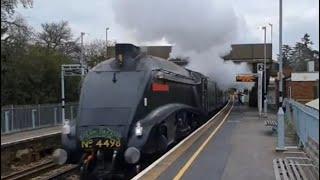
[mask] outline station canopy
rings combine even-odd
[[[259,44],[232,44],[231,47],[232,49],[229,54],[226,55],[222,57],[225,61],[230,60],[234,62],[238,62],[257,63],[263,63],[264,61],[264,48],[265,44],[261,43]],[[272,63],[272,44],[268,43],[266,45],[266,57],[267,63]]]

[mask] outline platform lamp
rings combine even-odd
[[[263,100],[264,106],[264,116],[267,117],[267,86],[266,81],[267,77],[266,66],[266,26],[263,26],[262,28],[264,31],[264,71],[263,69],[264,73],[264,93],[263,91],[264,96],[263,96],[264,98],[264,102]]]
[[[109,27],[107,27],[106,30],[106,58],[108,58],[108,50],[107,52],[108,48],[108,33]]]
[[[277,115],[277,119],[278,123],[277,130],[278,134],[276,151],[284,151],[286,150],[285,143],[285,137],[284,118],[284,112],[282,108],[283,98],[283,74],[283,61],[282,56],[283,58],[282,45],[282,0],[279,0],[279,109]]]
[[[273,24],[272,23],[268,23],[271,29],[270,34],[270,42],[272,46],[272,56],[271,56],[273,59]]]
[[[273,35],[272,37],[273,33],[273,24],[272,23],[268,23],[271,29],[270,33],[271,31],[271,45],[273,41]]]

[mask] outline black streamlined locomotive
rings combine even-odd
[[[200,73],[189,70],[174,63],[160,58],[147,55],[141,52],[140,48],[130,44],[116,44],[115,51],[116,56],[97,65],[89,71],[82,83],[78,115],[75,121],[66,121],[63,127],[62,139],[63,149],[56,150],[56,156],[60,163],[78,163],[82,165],[81,170],[86,173],[93,172],[97,174],[104,172],[110,173],[120,171],[125,166],[138,167],[140,161],[149,155],[166,151],[170,146],[186,136],[204,122],[200,118],[222,107],[227,102],[227,94],[219,89],[216,83]]]

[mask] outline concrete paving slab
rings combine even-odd
[[[25,131],[21,132],[13,133],[9,134],[1,135],[1,146],[13,144],[21,142],[39,138],[48,136],[60,134],[61,132],[61,125],[57,126],[51,127],[49,127],[32,130]]]

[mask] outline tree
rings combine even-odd
[[[92,67],[101,62],[107,59],[106,54],[106,45],[105,41],[99,40],[95,40],[87,44],[86,44],[84,49],[87,62],[87,64],[90,66],[88,67]]]
[[[302,39],[301,37],[301,40],[305,47],[307,48],[311,45],[313,44],[313,43],[310,38],[310,35],[306,33],[303,37]]]
[[[60,69],[62,64],[67,64],[72,63],[71,59],[64,55],[58,52],[53,52],[47,53],[45,48],[37,45],[30,45],[26,54],[22,57],[13,63],[9,64],[11,70],[6,73],[6,76],[1,76],[1,91],[2,105],[11,104],[27,104],[50,103],[55,103],[60,102]],[[78,101],[79,85],[78,87],[79,78],[73,78],[73,79],[66,84],[66,96],[68,101]]]
[[[6,33],[9,27],[15,26],[19,28],[21,26],[13,21],[13,16],[15,12],[15,9],[20,2],[25,8],[30,7],[32,7],[33,3],[33,1],[31,0],[1,0],[1,40],[3,36]]]
[[[8,91],[19,91],[13,88],[18,87],[14,84],[18,82],[16,74],[20,69],[17,69],[17,65],[23,58],[26,54],[29,48],[29,42],[32,36],[31,29],[24,20],[24,19],[18,16],[15,20],[15,24],[17,24],[20,26],[9,26],[6,32],[6,38],[1,40],[1,85],[2,83],[1,89],[2,89],[1,93],[4,93]],[[2,100],[4,103],[8,95],[2,95]]]
[[[313,50],[310,46],[314,43],[311,40],[310,35],[306,33],[301,40],[301,42],[297,42],[294,47],[290,47],[289,45],[283,45],[283,59],[284,65],[288,65],[293,68],[294,71],[299,72],[303,71],[307,71],[307,65],[308,61],[315,61],[315,69],[317,69],[319,65],[319,53],[317,50]]]
[[[43,23],[43,31],[34,34],[32,29],[22,17],[14,16],[14,10],[17,5],[22,2],[26,7],[31,0],[1,0],[1,18],[1,34],[1,105],[17,104],[55,103],[60,102],[60,75],[61,65],[73,63],[72,58],[72,54],[79,54],[79,43],[72,41],[72,36],[71,29],[68,25],[68,23],[63,21],[59,23]],[[78,101],[80,77],[71,77],[66,79],[66,90],[67,101]]]
[[[282,59],[283,57],[283,62],[284,66],[289,66],[290,64],[290,56],[292,49],[289,45],[283,45],[282,52],[283,52],[283,56]]]
[[[307,62],[310,61],[314,60],[314,52],[311,48],[312,42],[310,39],[310,35],[309,35],[306,33],[301,40],[301,42],[297,42],[295,46],[296,47],[293,47],[291,58],[292,63],[291,64],[295,71],[307,71]]]
[[[1,0],[1,62],[3,65],[3,61],[7,61],[12,54],[19,55],[21,54],[16,52],[19,51],[23,50],[27,42],[31,36],[31,29],[23,18],[19,16],[14,16],[16,6],[21,3],[25,8],[30,7],[32,7],[32,0]]]
[[[8,27],[6,34],[6,36],[2,39],[1,43],[5,46],[9,46],[11,48],[15,47],[16,49],[19,48],[25,48],[26,46],[31,40],[33,38],[32,27],[29,26],[25,20],[25,19],[19,16],[15,18],[14,23],[18,25],[19,27],[12,26]]]
[[[64,45],[69,41],[72,39],[71,29],[69,26],[67,21],[62,21],[58,23],[45,23],[41,25],[42,27],[42,32],[39,33],[38,36],[40,44],[42,44],[49,50],[54,50],[63,49]]]

